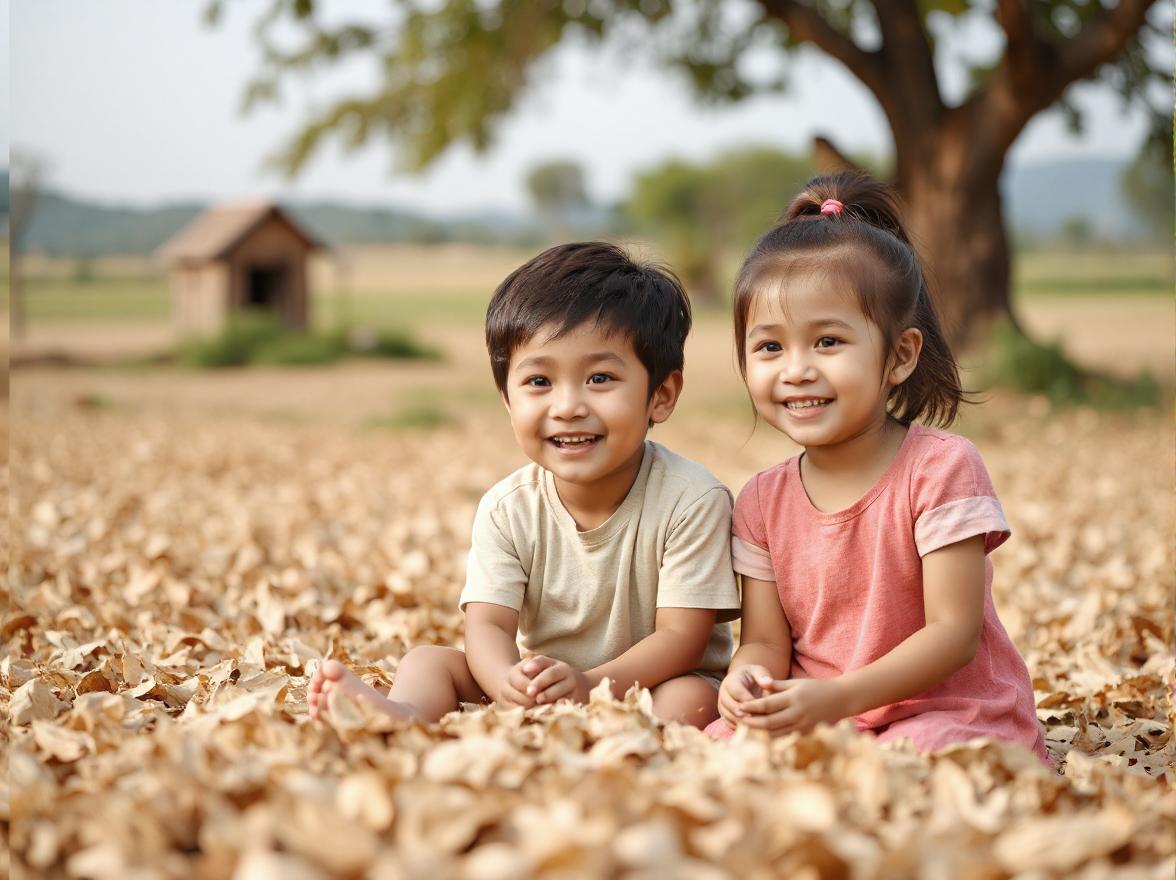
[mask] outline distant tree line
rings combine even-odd
[[[702,301],[714,297],[725,281],[722,262],[747,247],[781,214],[791,197],[816,170],[815,157],[760,146],[731,149],[703,162],[670,158],[637,174],[628,193],[613,205],[593,202],[586,172],[574,159],[554,159],[533,165],[524,180],[536,216],[506,211],[443,220],[392,208],[355,207],[328,201],[289,204],[290,211],[324,240],[336,245],[395,242],[438,243],[453,241],[534,248],[559,240],[599,236],[651,238]],[[0,209],[7,216],[9,199],[20,201],[14,247],[77,260],[113,254],[149,253],[190,222],[206,205],[189,202],[149,209],[95,205],[63,196],[41,181],[34,200],[26,179],[0,189]],[[1170,239],[1173,225],[1173,186],[1170,130],[1168,139],[1149,138],[1135,159],[1119,168],[1107,163],[1103,189],[1075,191],[1074,200],[1092,206],[1088,215],[1060,209],[1050,224],[1019,228],[1015,209],[1011,219],[1015,237],[1033,245],[1058,241],[1082,245],[1117,235],[1091,219],[1109,211],[1105,190],[1155,239]],[[853,163],[886,174],[882,160],[855,155]]]

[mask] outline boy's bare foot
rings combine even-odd
[[[363,702],[372,708],[398,720],[412,720],[415,716],[406,706],[391,700],[363,681],[352,671],[337,660],[329,659],[321,663],[312,676],[307,692],[308,713],[312,719],[327,718],[328,698],[331,693],[339,693]]]

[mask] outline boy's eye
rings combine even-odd
[[[818,339],[816,343],[816,347],[821,348],[825,348],[832,347],[840,343],[840,340],[835,337],[829,336],[823,336]]]
[[[550,384],[548,378],[541,376],[532,376],[523,381],[524,386],[537,387],[545,387]]]
[[[590,376],[588,380],[588,384],[604,384],[613,380],[611,375],[603,373],[595,373]]]

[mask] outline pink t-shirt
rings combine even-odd
[[[872,731],[882,739],[911,738],[922,751],[933,751],[955,742],[986,736],[1023,743],[1047,759],[1027,668],[996,614],[991,591],[993,568],[989,554],[1011,535],[980,454],[969,440],[946,432],[912,424],[894,460],[874,487],[854,505],[837,513],[822,513],[812,505],[801,482],[798,456],[756,475],[739,494],[733,517],[734,570],[757,579],[775,581],[793,637],[792,677],[832,678],[874,662],[925,625],[921,558],[930,552],[974,536],[985,535],[985,601],[980,643],[975,659],[935,687],[906,700],[862,713],[855,720],[859,729]]]

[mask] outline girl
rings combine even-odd
[[[941,331],[924,276],[890,190],[863,174],[843,174],[811,180],[779,224],[760,239],[740,269],[733,303],[739,366],[758,416],[803,447],[803,453],[756,475],[738,496],[733,519],[733,567],[743,578],[742,643],[720,688],[720,717],[707,730],[721,738],[740,725],[782,734],[849,717],[883,741],[909,738],[924,752],[983,735],[1023,743],[1048,762],[1026,667],[997,616],[991,594],[993,567],[987,555],[1011,535],[976,447],[961,437],[915,423],[950,426],[962,397],[957,367]]]

